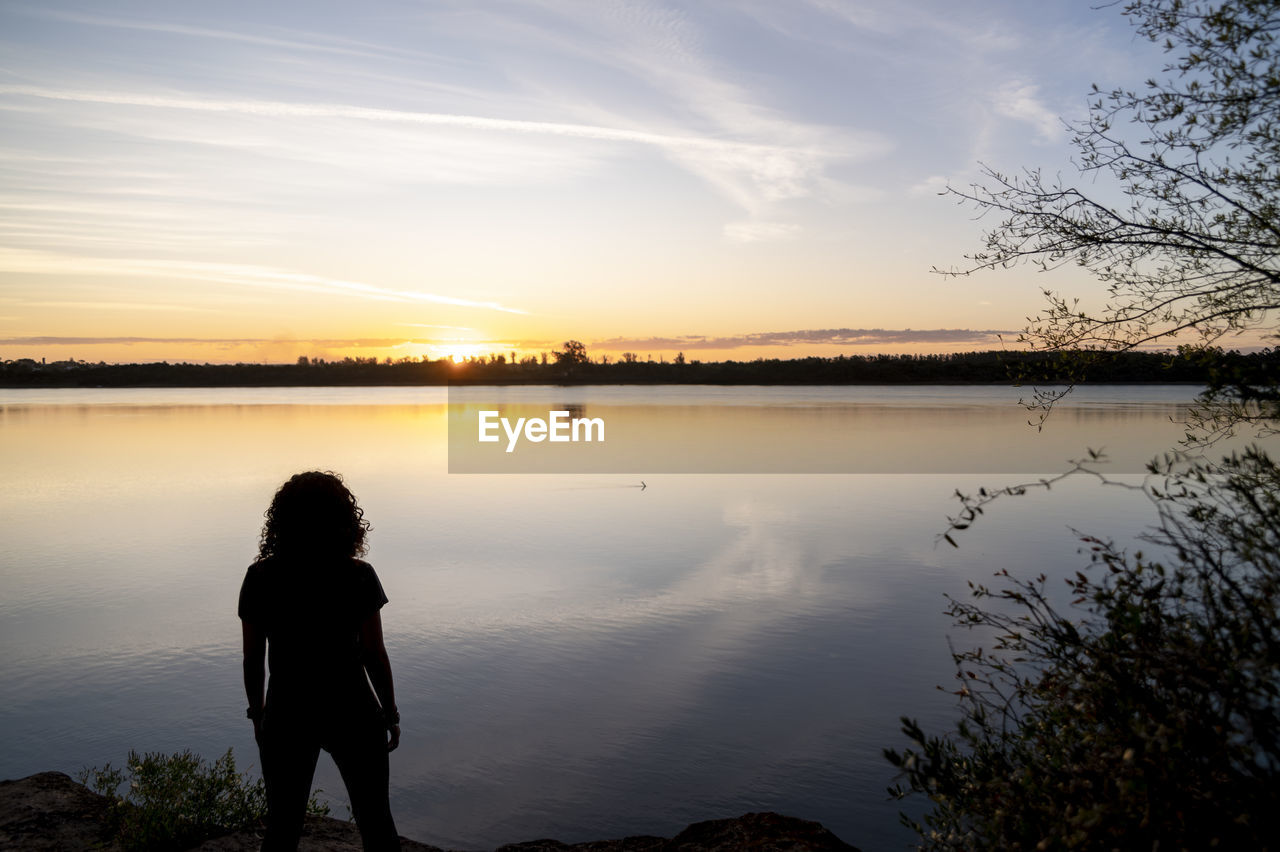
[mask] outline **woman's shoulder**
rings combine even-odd
[[[377,574],[370,563],[354,556],[337,558],[324,562],[322,568],[318,563],[317,567],[331,577],[343,577],[349,580],[353,579],[357,582],[363,582],[370,578],[376,578]]]
[[[265,622],[269,616],[264,603],[272,597],[274,588],[273,573],[270,569],[272,559],[259,559],[248,567],[240,589],[238,611],[241,618],[252,622]]]
[[[350,560],[350,567],[354,574],[365,581],[371,580],[375,583],[380,583],[378,576],[372,565],[368,562],[353,556]]]
[[[245,584],[274,586],[291,582],[298,576],[302,569],[298,561],[279,554],[274,554],[255,561],[246,568],[245,579]]]
[[[249,565],[246,571],[246,575],[259,575],[269,571],[280,562],[279,558],[275,556],[267,556],[269,557],[259,558]]]
[[[378,575],[369,563],[361,559],[352,557],[351,563],[355,571],[356,581],[361,590],[360,595],[375,610],[380,608],[388,602],[388,600]]]
[[[369,562],[355,557],[313,557],[309,559],[290,558],[277,554],[257,560],[248,566],[245,577],[262,577],[270,575],[291,575],[299,573],[320,576],[350,574],[363,577],[372,576],[376,577],[376,573]]]

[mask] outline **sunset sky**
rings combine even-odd
[[[412,357],[555,349],[567,337],[584,341],[592,355],[632,352],[716,359],[993,348],[1041,306],[1044,285],[1089,297],[1099,286],[1071,269],[1046,278],[1024,268],[953,280],[930,272],[979,247],[982,223],[938,191],[976,180],[980,161],[1009,171],[1031,165],[1071,175],[1069,136],[1060,119],[1082,116],[1090,84],[1139,84],[1162,64],[1160,51],[1137,37],[1117,9],[1078,0],[712,0],[678,3],[565,0],[220,3],[33,0],[0,4],[0,359],[292,361],[300,355]]]

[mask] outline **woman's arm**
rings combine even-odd
[[[264,702],[266,635],[259,627],[247,621],[242,620],[243,654],[243,674],[249,715],[253,722],[255,740],[261,740],[261,724]]]
[[[384,641],[380,613],[375,612],[363,622],[360,629],[360,644],[365,668],[388,722],[389,738],[388,751],[394,750],[398,745],[400,737],[399,714],[395,700],[392,674],[389,660]]]

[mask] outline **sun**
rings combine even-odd
[[[449,341],[430,345],[431,354],[434,359],[446,358],[457,364],[465,361],[469,358],[488,354],[491,348],[480,344],[464,343],[453,341]]]
[[[486,343],[476,343],[453,340],[441,340],[430,342],[414,342],[397,347],[402,353],[406,353],[413,357],[429,361],[448,360],[456,364],[464,362],[471,357],[486,356],[491,352],[503,351],[501,347]]]

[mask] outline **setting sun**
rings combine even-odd
[[[486,356],[492,350],[492,346],[481,344],[453,343],[447,342],[426,347],[430,350],[430,357],[434,359],[447,358],[456,363],[465,362],[468,358]]]

